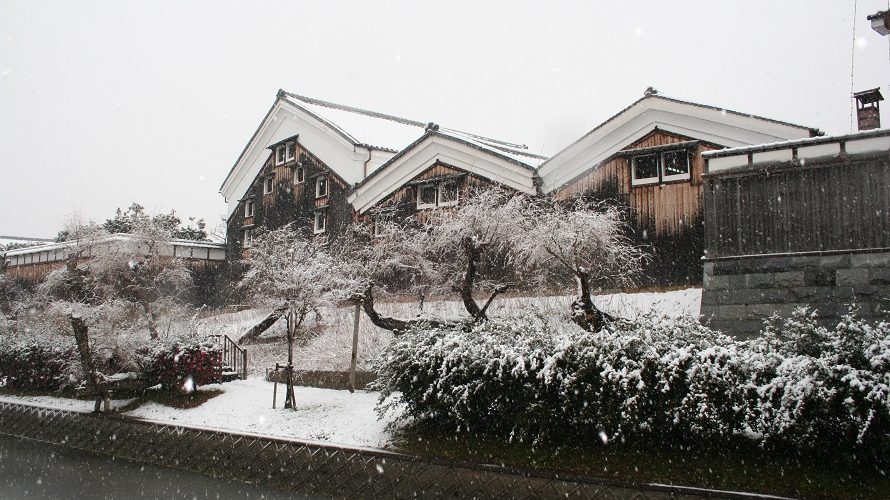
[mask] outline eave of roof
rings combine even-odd
[[[353,192],[362,187],[368,182],[384,172],[390,166],[431,137],[441,137],[493,155],[499,158],[512,163],[528,170],[537,175],[537,168],[503,154],[496,148],[489,146],[485,146],[450,134],[428,129],[422,136],[387,161],[354,186]],[[543,159],[547,158],[529,153],[526,155],[533,158]]]
[[[693,102],[665,96],[660,94],[647,94],[642,97],[601,123],[567,146],[552,156],[537,168],[540,169],[565,151],[571,148],[613,121],[647,99],[660,99],[681,104],[695,106],[700,108],[714,110],[738,116],[756,119],[809,131],[812,136],[823,135],[819,129],[750,114],[735,111],[720,107]]]

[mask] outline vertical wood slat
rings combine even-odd
[[[707,254],[710,258],[737,255],[890,247],[890,157],[856,159],[838,158],[830,163],[810,164],[792,168],[782,165],[770,171],[763,169],[743,174],[710,175],[705,180],[705,242]]]

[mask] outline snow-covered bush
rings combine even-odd
[[[610,328],[591,333],[571,324],[557,328],[544,320],[491,320],[470,326],[415,328],[396,338],[377,363],[378,387],[382,391],[383,411],[393,405],[404,409],[403,417],[454,431],[481,433],[523,440],[547,440],[578,443],[628,437],[720,441],[746,436],[766,444],[783,443],[806,449],[823,446],[890,449],[890,325],[870,326],[850,314],[834,330],[818,326],[809,312],[803,310],[786,320],[774,320],[762,337],[744,342],[711,330],[691,318],[668,319],[651,316],[614,322]]]
[[[767,440],[789,441],[799,446],[840,446],[853,444],[882,447],[890,446],[890,324],[882,323],[873,326],[857,318],[852,310],[833,329],[818,325],[815,312],[800,309],[787,319],[772,318],[761,338],[751,341],[752,358],[748,363],[756,368],[756,378],[752,384],[756,391],[751,398],[749,412],[750,430]]]
[[[143,377],[152,383],[158,383],[167,389],[178,388],[186,392],[190,392],[199,386],[217,382],[220,368],[222,355],[219,344],[211,339],[194,337],[190,338],[186,337],[165,342],[156,342],[151,345],[141,348],[138,352],[141,358]]]
[[[77,363],[76,352],[73,342],[63,339],[51,339],[41,335],[0,335],[0,385],[19,390],[56,391],[72,383],[69,374],[71,367]]]

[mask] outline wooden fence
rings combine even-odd
[[[704,191],[705,239],[706,258],[710,260],[734,256],[890,248],[890,152],[850,156],[845,154],[809,161],[795,161],[706,173]]]

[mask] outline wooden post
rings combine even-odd
[[[356,370],[357,358],[358,340],[360,321],[360,312],[361,306],[359,301],[355,301],[354,312],[354,322],[352,344],[351,362],[349,380],[349,392],[354,393],[356,386]]]
[[[295,320],[293,311],[288,313],[287,320],[288,359],[287,372],[286,392],[284,408],[286,409],[290,408],[296,411],[295,398],[293,384],[293,350],[294,336]]]
[[[276,362],[275,367],[273,378],[273,400],[272,409],[276,409],[277,395],[278,374],[279,368],[279,363]]]

